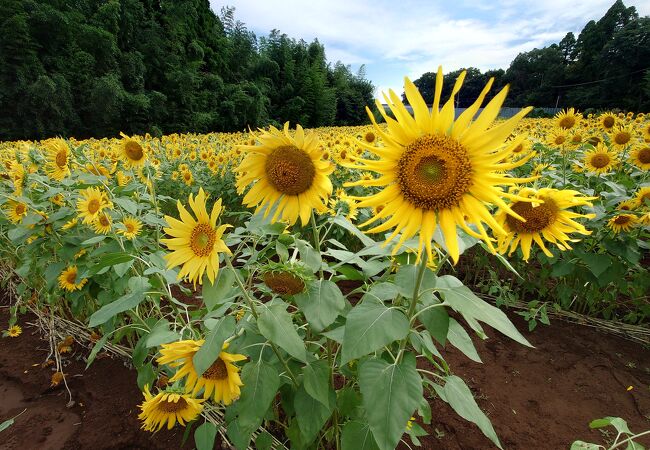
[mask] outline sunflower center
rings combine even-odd
[[[264,276],[264,282],[272,291],[280,295],[294,295],[303,291],[305,287],[304,281],[300,278],[289,272],[267,272]]]
[[[629,142],[631,138],[631,137],[630,133],[626,132],[620,132],[615,135],[614,142],[615,140],[616,144],[623,145]]]
[[[534,206],[528,202],[517,202],[511,205],[511,209],[522,217],[526,219],[526,223],[512,216],[508,215],[505,221],[513,231],[520,233],[535,233],[541,231],[554,222],[556,218],[557,206],[551,200],[547,199],[542,205]]]
[[[69,272],[66,277],[66,280],[69,284],[74,285],[76,281],[77,275],[76,271],[71,271],[73,272]]]
[[[608,129],[613,127],[615,124],[615,118],[611,117],[605,117],[603,120],[603,126]]]
[[[576,134],[574,135],[573,135],[571,140],[572,140],[573,143],[581,143],[582,141],[582,136],[580,134]]]
[[[228,373],[227,368],[225,362],[221,358],[217,358],[217,360],[203,373],[202,377],[206,379],[215,380],[224,380],[228,378]]]
[[[648,147],[641,149],[638,153],[638,160],[643,164],[650,164],[650,147]]]
[[[610,162],[610,157],[606,154],[601,153],[594,155],[591,159],[591,163],[594,167],[598,169],[602,168],[607,167]]]
[[[195,255],[202,257],[205,257],[210,255],[214,247],[216,240],[216,232],[209,224],[199,223],[193,228],[190,238],[190,246]]]
[[[108,217],[105,215],[104,215],[99,218],[99,223],[103,226],[105,227],[110,225],[110,223]]]
[[[158,410],[167,413],[173,413],[184,410],[187,406],[187,401],[181,396],[176,403],[168,399],[164,401],[158,402]]]
[[[312,185],[316,173],[314,165],[308,154],[302,150],[292,146],[280,146],[272,151],[266,160],[265,171],[269,181],[272,186],[282,193],[288,195],[298,195],[308,190]]]
[[[614,219],[614,223],[618,225],[624,225],[630,222],[631,218],[627,215],[619,215]]]
[[[142,146],[138,143],[131,140],[126,142],[125,147],[125,152],[128,158],[133,161],[139,161],[144,157],[144,152]]]
[[[60,168],[64,168],[67,164],[67,152],[63,150],[57,153],[55,159],[56,165]]]
[[[125,226],[127,230],[127,232],[132,233],[135,231],[135,226],[131,223],[126,223]]]
[[[88,212],[92,214],[96,213],[99,209],[100,208],[100,204],[99,200],[95,199],[91,199],[88,204]]]
[[[514,153],[518,153],[522,151],[523,149],[523,144],[521,143],[514,148],[513,148],[512,152]]]
[[[25,213],[26,210],[25,205],[21,204],[17,204],[15,207],[15,212],[17,215],[21,215]]]
[[[406,147],[398,163],[398,183],[404,197],[417,208],[434,211],[451,208],[459,204],[460,200],[469,190],[472,185],[472,166],[466,150],[455,140],[446,136],[435,136],[427,135],[417,139]]]
[[[575,118],[571,116],[565,116],[560,120],[559,125],[561,128],[568,129],[572,128],[575,124],[576,122]]]

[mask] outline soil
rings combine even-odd
[[[587,425],[591,420],[607,416],[618,416],[627,420],[632,430],[638,432],[650,429],[650,351],[637,344],[579,325],[555,321],[550,326],[523,333],[536,348],[529,349],[487,328],[488,341],[473,339],[484,364],[474,363],[453,348],[446,348],[445,357],[456,374],[464,378],[472,390],[479,405],[488,414],[505,449],[567,449],[575,439],[606,444],[608,437],[597,430],[590,430]],[[51,368],[40,368],[48,353],[48,343],[42,340],[39,331],[28,325],[29,316],[22,316],[23,334],[17,338],[0,338],[0,421],[22,413],[11,427],[0,433],[0,449],[181,449],[183,429],[165,430],[154,435],[140,430],[137,407],[142,398],[136,384],[136,374],[117,359],[98,358],[87,371],[82,359],[88,350],[77,348],[66,359],[65,373],[75,404],[68,409],[68,394],[63,386],[50,388]],[[495,448],[476,426],[463,420],[444,402],[432,399],[432,425],[424,425],[431,435],[421,439],[424,449],[490,449]],[[0,308],[0,328],[6,328],[8,313],[6,308]],[[526,323],[517,316],[510,316],[520,330],[527,330]],[[192,448],[193,440],[191,436],[185,448]],[[650,440],[641,438],[641,442],[648,447]]]

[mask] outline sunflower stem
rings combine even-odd
[[[419,299],[421,285],[427,267],[428,257],[428,253],[425,249],[422,254],[419,264],[413,293],[407,314],[409,322],[414,315],[417,303]],[[400,343],[399,350],[396,363],[401,361],[408,338],[407,335]]]
[[[314,247],[316,251],[320,254],[320,239],[318,227],[317,227],[315,215],[313,209],[311,211],[311,224],[313,235],[314,243]],[[320,279],[324,279],[322,264],[319,270]]]

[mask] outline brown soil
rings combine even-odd
[[[536,349],[528,349],[487,328],[489,340],[475,343],[484,364],[474,363],[452,348],[447,349],[445,356],[455,372],[466,380],[481,407],[489,416],[505,449],[567,449],[575,439],[606,443],[606,436],[587,427],[591,420],[609,415],[624,417],[634,432],[650,429],[650,352],[636,344],[578,325],[554,321],[551,326],[524,333]],[[86,372],[82,358],[88,350],[76,348],[65,369],[75,405],[67,409],[68,395],[63,387],[49,388],[52,368],[43,369],[39,366],[46,359],[48,346],[37,330],[26,324],[26,316],[20,320],[25,332],[20,337],[0,339],[0,422],[25,410],[13,426],[0,433],[0,449],[171,449],[180,447],[183,430],[178,428],[153,435],[142,431],[137,416],[141,395],[137,387],[135,372],[126,368],[121,361],[105,358],[97,359]],[[427,429],[431,435],[422,439],[423,449],[494,449],[477,427],[463,420],[447,405],[439,400],[432,400],[433,423]],[[0,328],[5,328],[8,311],[3,307],[0,311]],[[528,328],[520,318],[512,317],[520,331]],[[192,448],[193,439],[190,435],[186,448]],[[650,445],[650,440],[642,440],[643,444]]]

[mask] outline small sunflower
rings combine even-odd
[[[68,144],[62,139],[55,139],[47,142],[44,145],[47,155],[47,162],[45,166],[45,170],[49,177],[55,180],[60,181],[70,174],[69,162],[70,156],[70,150]]]
[[[581,113],[576,112],[574,108],[569,108],[558,113],[555,117],[555,123],[557,127],[564,130],[568,130],[573,128],[580,124],[582,117]]]
[[[96,233],[103,234],[105,235],[111,232],[112,228],[112,220],[110,216],[103,211],[92,224],[93,228]]]
[[[643,170],[650,170],[650,145],[646,144],[644,145],[638,145],[634,148],[630,154],[630,162],[638,167]]]
[[[177,421],[181,426],[185,426],[185,423],[194,420],[202,412],[204,399],[197,399],[186,394],[177,392],[173,390],[160,392],[154,396],[150,393],[148,385],[145,385],[143,393],[145,399],[140,406],[141,412],[138,417],[143,423],[142,429],[152,432],[160,430],[163,426],[167,425],[167,429],[172,429]]]
[[[635,197],[638,206],[643,207],[650,205],[650,186],[645,186],[640,188]]]
[[[22,333],[22,328],[18,325],[13,325],[6,331],[6,335],[13,338],[13,337],[17,337],[21,335]]]
[[[624,213],[615,216],[608,221],[607,226],[616,234],[620,233],[621,231],[628,232],[632,229],[637,225],[638,219],[636,215],[632,214]]]
[[[598,118],[598,122],[601,128],[605,131],[609,131],[613,129],[617,125],[618,121],[617,116],[610,112],[602,113]]]
[[[593,151],[585,152],[583,161],[587,171],[602,174],[610,172],[618,163],[618,161],[615,153],[609,151],[607,147],[603,144],[598,144]]]
[[[79,191],[80,195],[77,204],[78,217],[83,220],[83,224],[91,224],[96,220],[104,209],[112,207],[112,205],[108,198],[106,192],[95,187],[91,187],[84,190]]]
[[[544,188],[537,191],[531,188],[521,188],[518,195],[533,201],[524,202],[518,201],[510,205],[510,208],[526,220],[525,222],[508,214],[503,210],[499,210],[495,217],[501,224],[508,234],[498,236],[499,250],[503,253],[509,249],[509,256],[520,246],[525,260],[529,259],[533,242],[537,243],[544,253],[548,256],[552,256],[551,252],[545,247],[544,240],[556,245],[561,250],[571,249],[569,242],[577,241],[569,237],[569,233],[592,234],[584,226],[574,220],[581,217],[592,218],[593,215],[578,214],[568,209],[577,206],[591,206],[592,197],[582,197],[579,192],[571,190],[558,190],[550,188]]]
[[[568,143],[569,137],[567,131],[563,129],[555,129],[548,133],[546,138],[546,142],[550,145],[556,147],[562,147]]]
[[[631,143],[632,139],[634,135],[634,129],[629,125],[620,125],[612,129],[610,133],[610,138],[612,146],[618,149],[622,149]]]
[[[345,193],[342,189],[338,189],[336,193],[336,197],[331,198],[329,202],[330,210],[331,214],[335,216],[339,214],[351,221],[354,221],[356,218],[358,213],[358,209],[356,205],[356,201],[351,197]]]
[[[127,168],[140,167],[146,163],[147,157],[147,150],[140,142],[122,133],[121,134],[122,138],[119,149],[119,156]]]
[[[134,217],[125,217],[122,223],[124,229],[118,230],[118,233],[123,235],[126,239],[133,240],[139,234],[142,227],[142,222],[138,219]]]
[[[238,191],[243,192],[248,186],[252,186],[245,196],[243,202],[247,207],[256,207],[256,212],[263,210],[265,218],[273,207],[277,208],[271,221],[277,221],[278,217],[292,225],[300,218],[303,225],[308,224],[312,209],[321,210],[326,209],[325,203],[334,188],[328,176],[335,169],[330,162],[323,159],[323,154],[316,133],[312,132],[306,134],[301,126],[297,125],[294,137],[289,135],[289,122],[284,125],[284,132],[271,126],[270,131],[260,130],[261,134],[257,138],[261,145],[244,145],[237,147],[245,151],[245,156],[237,170],[240,175],[237,184]]]
[[[74,265],[67,268],[59,275],[58,279],[59,283],[59,287],[70,292],[74,292],[76,290],[80,290],[87,283],[87,279],[83,279],[78,283],[76,283],[77,278],[78,274],[78,269],[76,265]]]
[[[240,388],[243,384],[239,375],[239,368],[232,363],[238,361],[242,361],[246,359],[245,355],[227,353],[228,343],[224,343],[222,350],[213,364],[200,376],[196,372],[193,361],[194,356],[204,343],[204,340],[186,340],[162,345],[161,356],[156,360],[160,364],[166,364],[173,368],[181,367],[169,381],[174,382],[185,378],[185,390],[195,395],[204,389],[203,397],[207,399],[211,397],[217,402],[223,402],[225,406],[230,404],[240,396]]]
[[[220,198],[213,206],[212,211],[209,216],[206,207],[206,194],[201,187],[195,199],[191,193],[189,197],[189,204],[196,217],[196,221],[178,200],[177,205],[181,220],[165,215],[165,219],[170,226],[163,230],[173,238],[160,240],[173,252],[165,257],[168,269],[181,265],[178,279],[187,278],[196,285],[197,281],[202,285],[202,277],[205,272],[213,284],[219,268],[219,253],[232,254],[222,239],[223,233],[231,225],[223,225],[217,226],[217,221],[222,210]]]
[[[10,200],[7,203],[5,210],[7,216],[12,223],[20,223],[27,214],[28,212],[28,208],[26,204],[22,202]]]

